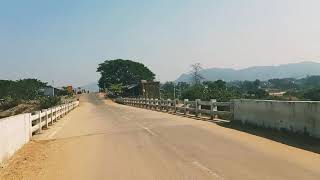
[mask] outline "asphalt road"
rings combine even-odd
[[[260,180],[297,179],[320,180],[320,154],[314,153],[292,147],[242,132],[222,127],[212,123],[169,114],[116,104],[103,98],[97,94],[90,94],[81,96],[81,103],[79,107],[42,134],[35,137],[35,139],[19,151],[0,172],[0,179],[8,179],[79,180],[193,180],[220,179],[256,179]]]

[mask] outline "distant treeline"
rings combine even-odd
[[[38,104],[39,108],[42,109],[48,108],[58,104],[61,102],[60,96],[64,95],[68,95],[66,88],[62,90],[56,91],[58,92],[55,97],[49,97],[44,95],[44,88],[50,87],[46,83],[36,79],[22,79],[14,81],[10,80],[0,80],[0,97],[1,101],[0,106],[0,111],[8,109],[17,106],[18,104],[27,103],[27,104],[31,102],[34,104]]]
[[[262,81],[259,83],[261,87],[261,88],[268,89],[288,90],[306,90],[316,88],[320,88],[320,76],[306,76],[308,77],[298,79],[296,78],[289,78],[275,79],[271,79],[266,81]],[[252,81],[235,81],[228,83],[230,86],[234,86],[241,87],[242,84],[250,83]]]
[[[9,98],[13,99],[22,100],[33,100],[40,96],[41,94],[40,89],[47,87],[47,83],[41,82],[40,80],[34,79],[24,79],[15,81],[7,80],[0,80],[0,98],[3,99]]]
[[[219,101],[228,101],[232,99],[244,98],[257,99],[265,99],[288,100],[313,100],[317,101],[320,100],[320,76],[308,76],[308,77],[299,79],[291,78],[276,79],[272,79],[265,81],[256,80],[254,81],[240,81],[226,82],[221,80],[215,81],[203,81],[197,84],[189,84],[185,82],[173,83],[175,82],[167,82],[161,85],[161,90],[162,98],[167,98],[192,99],[201,99],[203,100],[216,99]],[[283,96],[272,96],[269,94],[273,92],[284,92]]]

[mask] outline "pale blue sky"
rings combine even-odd
[[[98,77],[96,70],[97,64],[107,59],[119,58],[136,60],[145,64],[157,74],[157,79],[163,81],[176,79],[181,73],[188,72],[192,63],[199,62],[205,67],[225,67],[240,68],[258,65],[273,65],[310,60],[315,61],[320,61],[320,2],[316,0],[172,0],[113,0],[27,0],[0,0],[0,79],[13,79],[29,77],[34,77],[49,82],[53,79],[59,85],[71,84],[76,85],[82,85],[97,81]]]

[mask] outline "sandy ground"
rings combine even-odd
[[[81,105],[41,135],[35,136],[34,140],[21,149],[0,171],[0,179],[53,180],[85,180],[89,179],[132,180],[194,180],[217,179],[273,179],[320,179],[320,155],[263,138],[228,128],[222,127],[210,122],[201,121],[159,112],[115,104],[107,100],[103,100],[98,94],[90,94],[81,96]]]

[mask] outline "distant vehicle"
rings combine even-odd
[[[83,92],[83,91],[79,86],[77,89],[77,94],[82,94]]]
[[[67,89],[66,87],[68,93],[73,93],[73,88],[70,84],[68,87],[67,85]]]

